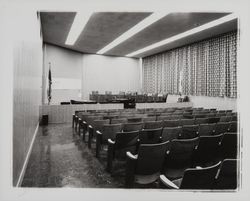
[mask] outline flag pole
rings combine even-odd
[[[52,83],[51,70],[51,64],[49,61],[49,65],[48,80],[48,84],[49,84],[47,93],[48,97],[48,105],[50,105],[51,97],[51,87]]]

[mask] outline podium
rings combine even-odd
[[[124,101],[124,109],[133,108],[137,107],[136,106],[135,99],[126,99],[128,100]]]

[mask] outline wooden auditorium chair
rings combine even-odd
[[[116,158],[117,159],[121,159],[125,160],[126,158],[126,152],[129,151],[132,153],[135,153],[138,145],[139,130],[135,131],[125,132],[118,132],[116,135],[114,140],[110,139],[108,139],[108,148],[107,167],[107,171],[111,173],[112,173],[113,168],[113,164]]]
[[[95,144],[96,140],[96,132],[98,131],[103,132],[103,128],[105,124],[106,125],[110,123],[110,120],[108,119],[104,119],[106,120],[94,120],[92,125],[89,125],[88,127],[89,131],[88,142],[88,148],[91,148],[92,146],[92,142],[94,142]]]
[[[163,122],[161,121],[146,121],[148,122],[144,122],[144,124],[143,128],[146,129],[151,129],[162,128],[163,126]]]
[[[216,176],[214,185],[213,189],[220,190],[235,190],[237,187],[237,164],[238,160],[236,159],[224,159],[222,163],[220,168]]]
[[[162,132],[162,128],[157,128],[155,129],[142,129],[139,133],[139,143],[142,144],[152,144],[159,143],[160,141],[161,136]]]
[[[162,132],[161,141],[163,142],[167,141],[171,141],[178,138],[181,135],[182,131],[182,127],[178,126],[180,127],[167,127],[163,128]]]
[[[178,139],[187,139],[196,138],[198,135],[199,125],[184,125],[182,128],[182,132]]]
[[[163,171],[167,178],[172,179],[170,180],[177,179],[183,177],[184,171],[186,169],[191,167],[192,165],[192,158],[195,147],[198,145],[199,140],[198,136],[197,138],[189,139],[175,139],[171,141],[171,144],[170,151],[166,153]]]
[[[137,122],[133,123],[124,123],[123,126],[123,132],[128,132],[133,131],[142,130],[143,126],[143,123],[141,122]]]
[[[197,147],[195,148],[192,159],[192,165],[193,167],[198,166],[204,167],[212,165],[218,162],[219,153],[220,149],[220,144],[224,134],[219,134],[221,135],[209,136],[203,136],[199,137],[199,142]]]
[[[137,154],[132,154],[131,152],[127,152],[126,174],[125,179],[125,185],[128,189],[133,187],[135,183],[142,184],[149,184],[155,182],[159,177],[161,171],[165,156],[165,153],[169,150],[170,146],[170,142],[162,142],[164,143],[148,144],[140,144]]]
[[[216,175],[221,164],[221,162],[218,162],[218,163],[212,166],[201,168],[202,167],[192,168],[187,168],[184,172],[183,177],[173,180],[170,179],[166,176],[164,174],[160,175],[160,180],[164,187],[171,189],[180,189],[201,190],[201,189],[205,190],[209,190],[213,189],[214,184]]]
[[[103,126],[103,130],[102,132],[98,130],[97,132],[96,130],[96,157],[98,158],[100,155],[101,150],[106,148],[104,146],[108,144],[108,139],[114,140],[116,135],[116,133],[120,132],[122,129],[122,124],[106,124]]]

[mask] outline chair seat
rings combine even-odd
[[[158,179],[160,175],[160,171],[159,173],[157,173],[150,175],[135,175],[135,182],[139,184],[145,184],[154,183],[152,182],[156,181],[157,177]]]
[[[182,178],[180,178],[172,181],[176,186],[180,187],[182,180]]]
[[[187,167],[183,167],[185,168],[167,168],[164,173],[166,177],[170,179],[171,180],[173,180],[178,179],[183,177],[185,169],[189,168]]]

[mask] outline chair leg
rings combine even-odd
[[[89,126],[89,130],[88,143],[88,148],[91,149],[92,144],[91,144],[93,136],[93,132],[94,132],[93,128],[90,128]]]
[[[72,128],[74,128],[75,115],[73,113],[72,118]]]
[[[101,146],[101,135],[96,135],[96,158],[99,158]]]
[[[75,131],[77,131],[78,123],[79,125],[79,120],[77,116],[75,116]]]
[[[108,147],[108,151],[107,155],[108,153],[107,162],[107,171],[110,173],[112,173],[112,168],[114,156],[114,144],[109,144]]]
[[[83,133],[82,141],[85,142],[85,137],[87,130],[88,132],[88,127],[86,122],[84,121],[82,121],[82,125]]]
[[[126,168],[125,184],[126,189],[127,188],[133,188],[135,176],[135,169],[136,161],[132,160],[128,158],[127,157]]]
[[[78,135],[81,136],[81,131],[82,125],[82,121],[79,121],[78,125],[79,123],[78,128]]]

